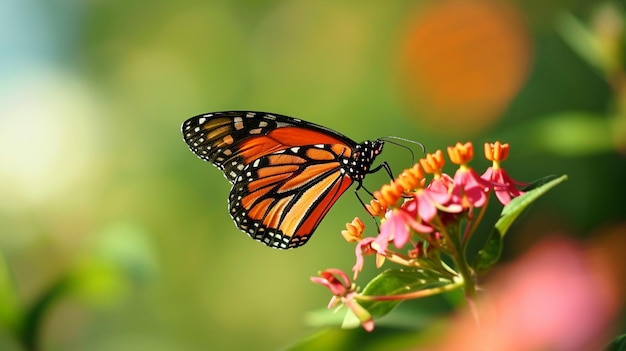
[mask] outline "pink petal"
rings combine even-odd
[[[357,244],[356,249],[356,262],[352,269],[353,273],[353,279],[357,278],[359,272],[362,270],[364,263],[363,251],[367,249],[376,238],[371,237],[367,237],[362,240]]]

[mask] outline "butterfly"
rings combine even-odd
[[[227,111],[201,114],[186,120],[182,125],[184,140],[194,154],[218,167],[232,185],[229,197],[229,212],[237,227],[254,239],[274,248],[287,249],[298,247],[306,243],[335,202],[354,182],[358,183],[357,190],[361,188],[363,177],[384,167],[391,173],[385,162],[372,170],[373,160],[382,152],[384,142],[380,139],[358,143],[343,135],[326,127],[295,118],[271,113],[244,111]]]

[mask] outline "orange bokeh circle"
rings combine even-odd
[[[529,69],[530,53],[530,41],[525,24],[517,9],[510,4],[493,0],[446,0],[432,3],[411,15],[401,46],[398,68],[402,96],[411,113],[422,125],[441,132],[456,134],[480,131],[492,125],[502,114],[523,85]]]

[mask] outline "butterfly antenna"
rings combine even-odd
[[[419,145],[422,150],[422,153],[425,153],[425,148],[423,144],[419,142],[410,139],[394,136],[386,136],[378,139],[398,146],[407,150],[411,154],[412,160],[411,164],[415,164],[415,156],[413,150],[409,147],[403,144],[393,141],[391,140],[400,140],[405,142],[414,144]]]

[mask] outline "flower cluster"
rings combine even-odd
[[[472,160],[474,151],[470,142],[447,148],[448,157],[452,163],[459,166],[453,176],[443,173],[444,158],[442,150],[427,155],[411,168],[404,171],[396,178],[373,193],[374,199],[365,206],[370,215],[381,220],[377,236],[364,238],[365,224],[358,217],[348,224],[342,234],[347,241],[356,243],[356,263],[353,268],[353,279],[362,271],[366,255],[375,255],[377,268],[387,260],[406,267],[437,272],[464,286],[474,279],[472,270],[465,258],[466,244],[476,229],[488,204],[490,192],[494,192],[502,206],[524,193],[517,187],[524,184],[513,180],[501,166],[501,162],[507,158],[510,145],[497,142],[484,144],[485,157],[493,163],[481,176],[467,164]],[[394,299],[390,296],[376,297],[359,294],[343,272],[336,268],[319,273],[322,278],[312,277],[313,281],[329,288],[334,295],[332,305],[339,299],[345,303],[361,321],[363,326],[370,331],[373,327],[372,319],[356,301],[361,300]],[[449,256],[455,264],[454,268],[449,267],[441,258],[441,253]],[[343,283],[336,284],[335,276],[343,277]],[[418,291],[415,297],[424,295],[424,291]],[[428,174],[432,176],[429,183],[425,178]],[[406,294],[401,299],[414,297]],[[471,296],[474,287],[469,288]],[[335,289],[339,284],[344,288]],[[436,289],[432,293],[442,292]]]

